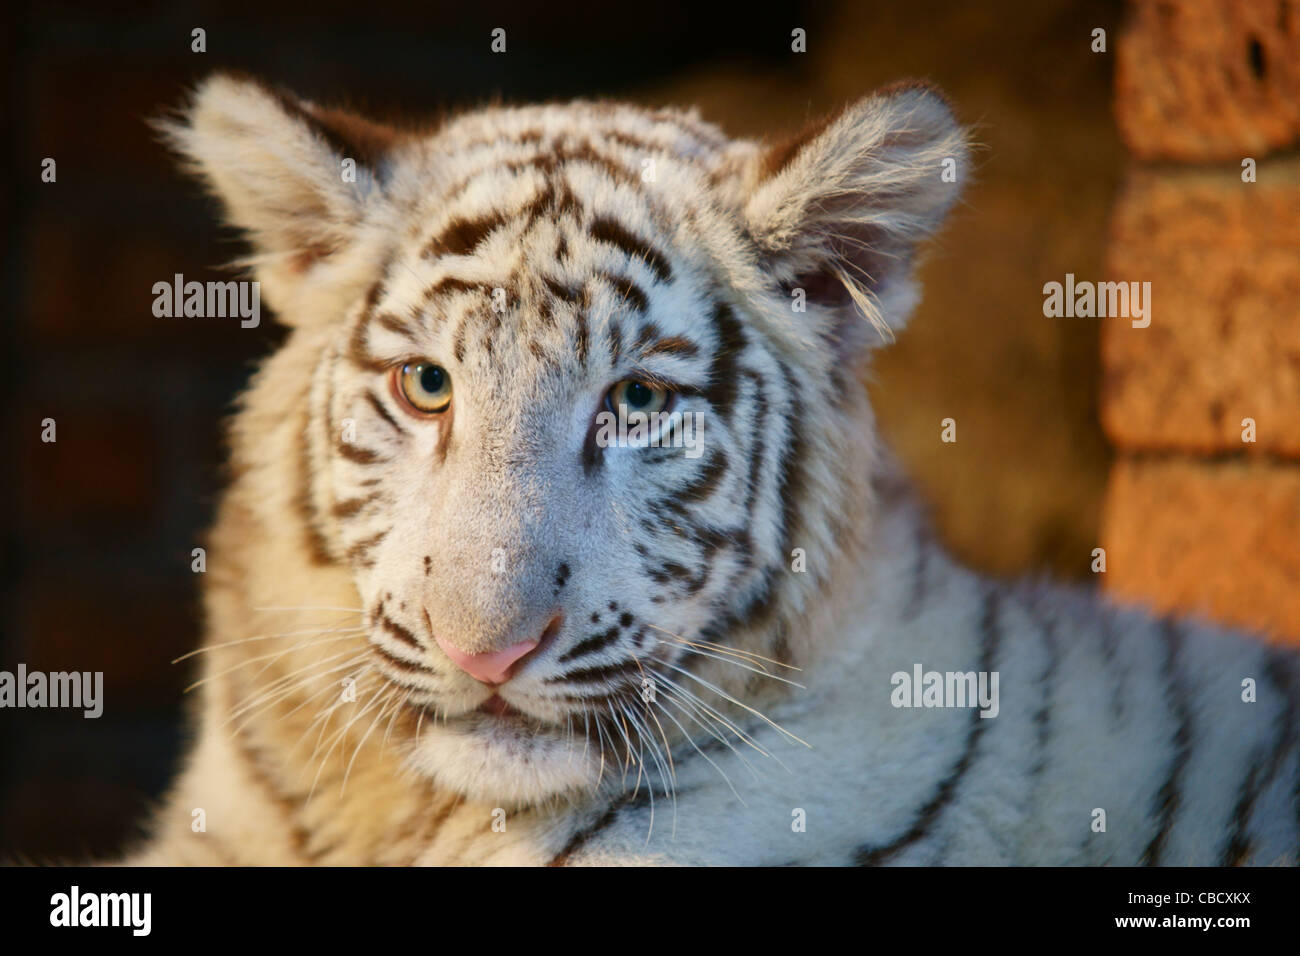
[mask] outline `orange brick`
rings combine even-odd
[[[1300,134],[1300,14],[1288,0],[1131,0],[1129,14],[1116,42],[1116,120],[1127,145],[1139,158],[1193,161],[1257,158],[1295,141]]]
[[[1101,319],[1103,379],[1100,404],[1103,424],[1112,442],[1126,449],[1269,454],[1300,457],[1300,246],[1300,164],[1293,161],[1260,166],[1258,183],[1245,184],[1236,171],[1139,171],[1132,176],[1116,207],[1106,271],[1112,281],[1151,281],[1150,327],[1134,329],[1128,319]],[[1256,422],[1256,443],[1242,443],[1242,419]]]
[[[1103,586],[1119,599],[1144,603],[1163,612],[1189,612],[1229,625],[1262,633],[1275,641],[1300,644],[1300,466],[1249,462],[1209,462],[1193,460],[1138,460],[1120,458],[1114,466],[1103,512],[1102,544],[1108,554]]]

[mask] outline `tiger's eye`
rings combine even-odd
[[[654,400],[654,394],[648,386],[640,382],[632,382],[624,390],[625,399],[630,406],[637,409],[641,409],[649,405]]]
[[[663,411],[669,402],[672,394],[668,389],[639,380],[623,380],[612,386],[606,398],[606,406],[610,411],[618,413],[621,406],[625,414],[635,412],[649,414]]]
[[[402,396],[414,411],[425,414],[435,414],[446,410],[450,404],[452,391],[449,373],[440,365],[430,362],[414,362],[403,365],[397,372],[397,384]]]

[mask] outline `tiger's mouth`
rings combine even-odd
[[[522,721],[528,716],[513,706],[498,695],[494,694],[476,708],[476,712],[499,718]]]
[[[471,722],[484,723],[484,717],[493,722],[540,725],[546,722],[512,705],[497,695],[493,695],[479,705],[455,714],[447,714],[433,705],[414,703],[408,705],[413,712],[424,714],[426,720],[435,721],[440,725],[448,726]]]
[[[456,714],[447,714],[434,707],[426,705],[414,705],[433,725],[470,732],[499,731],[508,731],[527,736],[550,733],[563,726],[563,721],[537,714],[516,706],[497,693],[493,693],[479,704]]]

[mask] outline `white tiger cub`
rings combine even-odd
[[[255,277],[291,335],[259,372],[231,426],[233,478],[210,538],[198,741],[135,863],[354,864],[1215,864],[1295,862],[1298,844],[1295,658],[1188,622],[1154,620],[1066,590],[994,584],[956,565],[937,547],[878,440],[860,371],[873,345],[901,327],[913,303],[912,252],[953,204],[966,167],[965,136],[936,92],[907,84],[866,97],[779,147],[730,140],[691,113],[594,102],[474,111],[427,130],[396,130],[223,74],[207,80],[168,133],[253,241]],[[611,414],[633,433],[605,430]]]

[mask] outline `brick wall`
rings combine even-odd
[[[1107,268],[1113,280],[1152,282],[1152,324],[1138,329],[1124,318],[1105,320],[1102,336],[1102,422],[1121,455],[1114,465],[1103,517],[1103,539],[1109,553],[1105,584],[1115,595],[1169,610],[1193,611],[1282,641],[1300,642],[1300,161],[1293,152],[1300,135],[1300,17],[1281,0],[1244,4],[1228,0],[1192,0],[1179,4],[1135,0],[1116,49],[1116,116],[1134,163],[1114,214]],[[1244,159],[1255,160],[1255,182],[1243,182]]]

